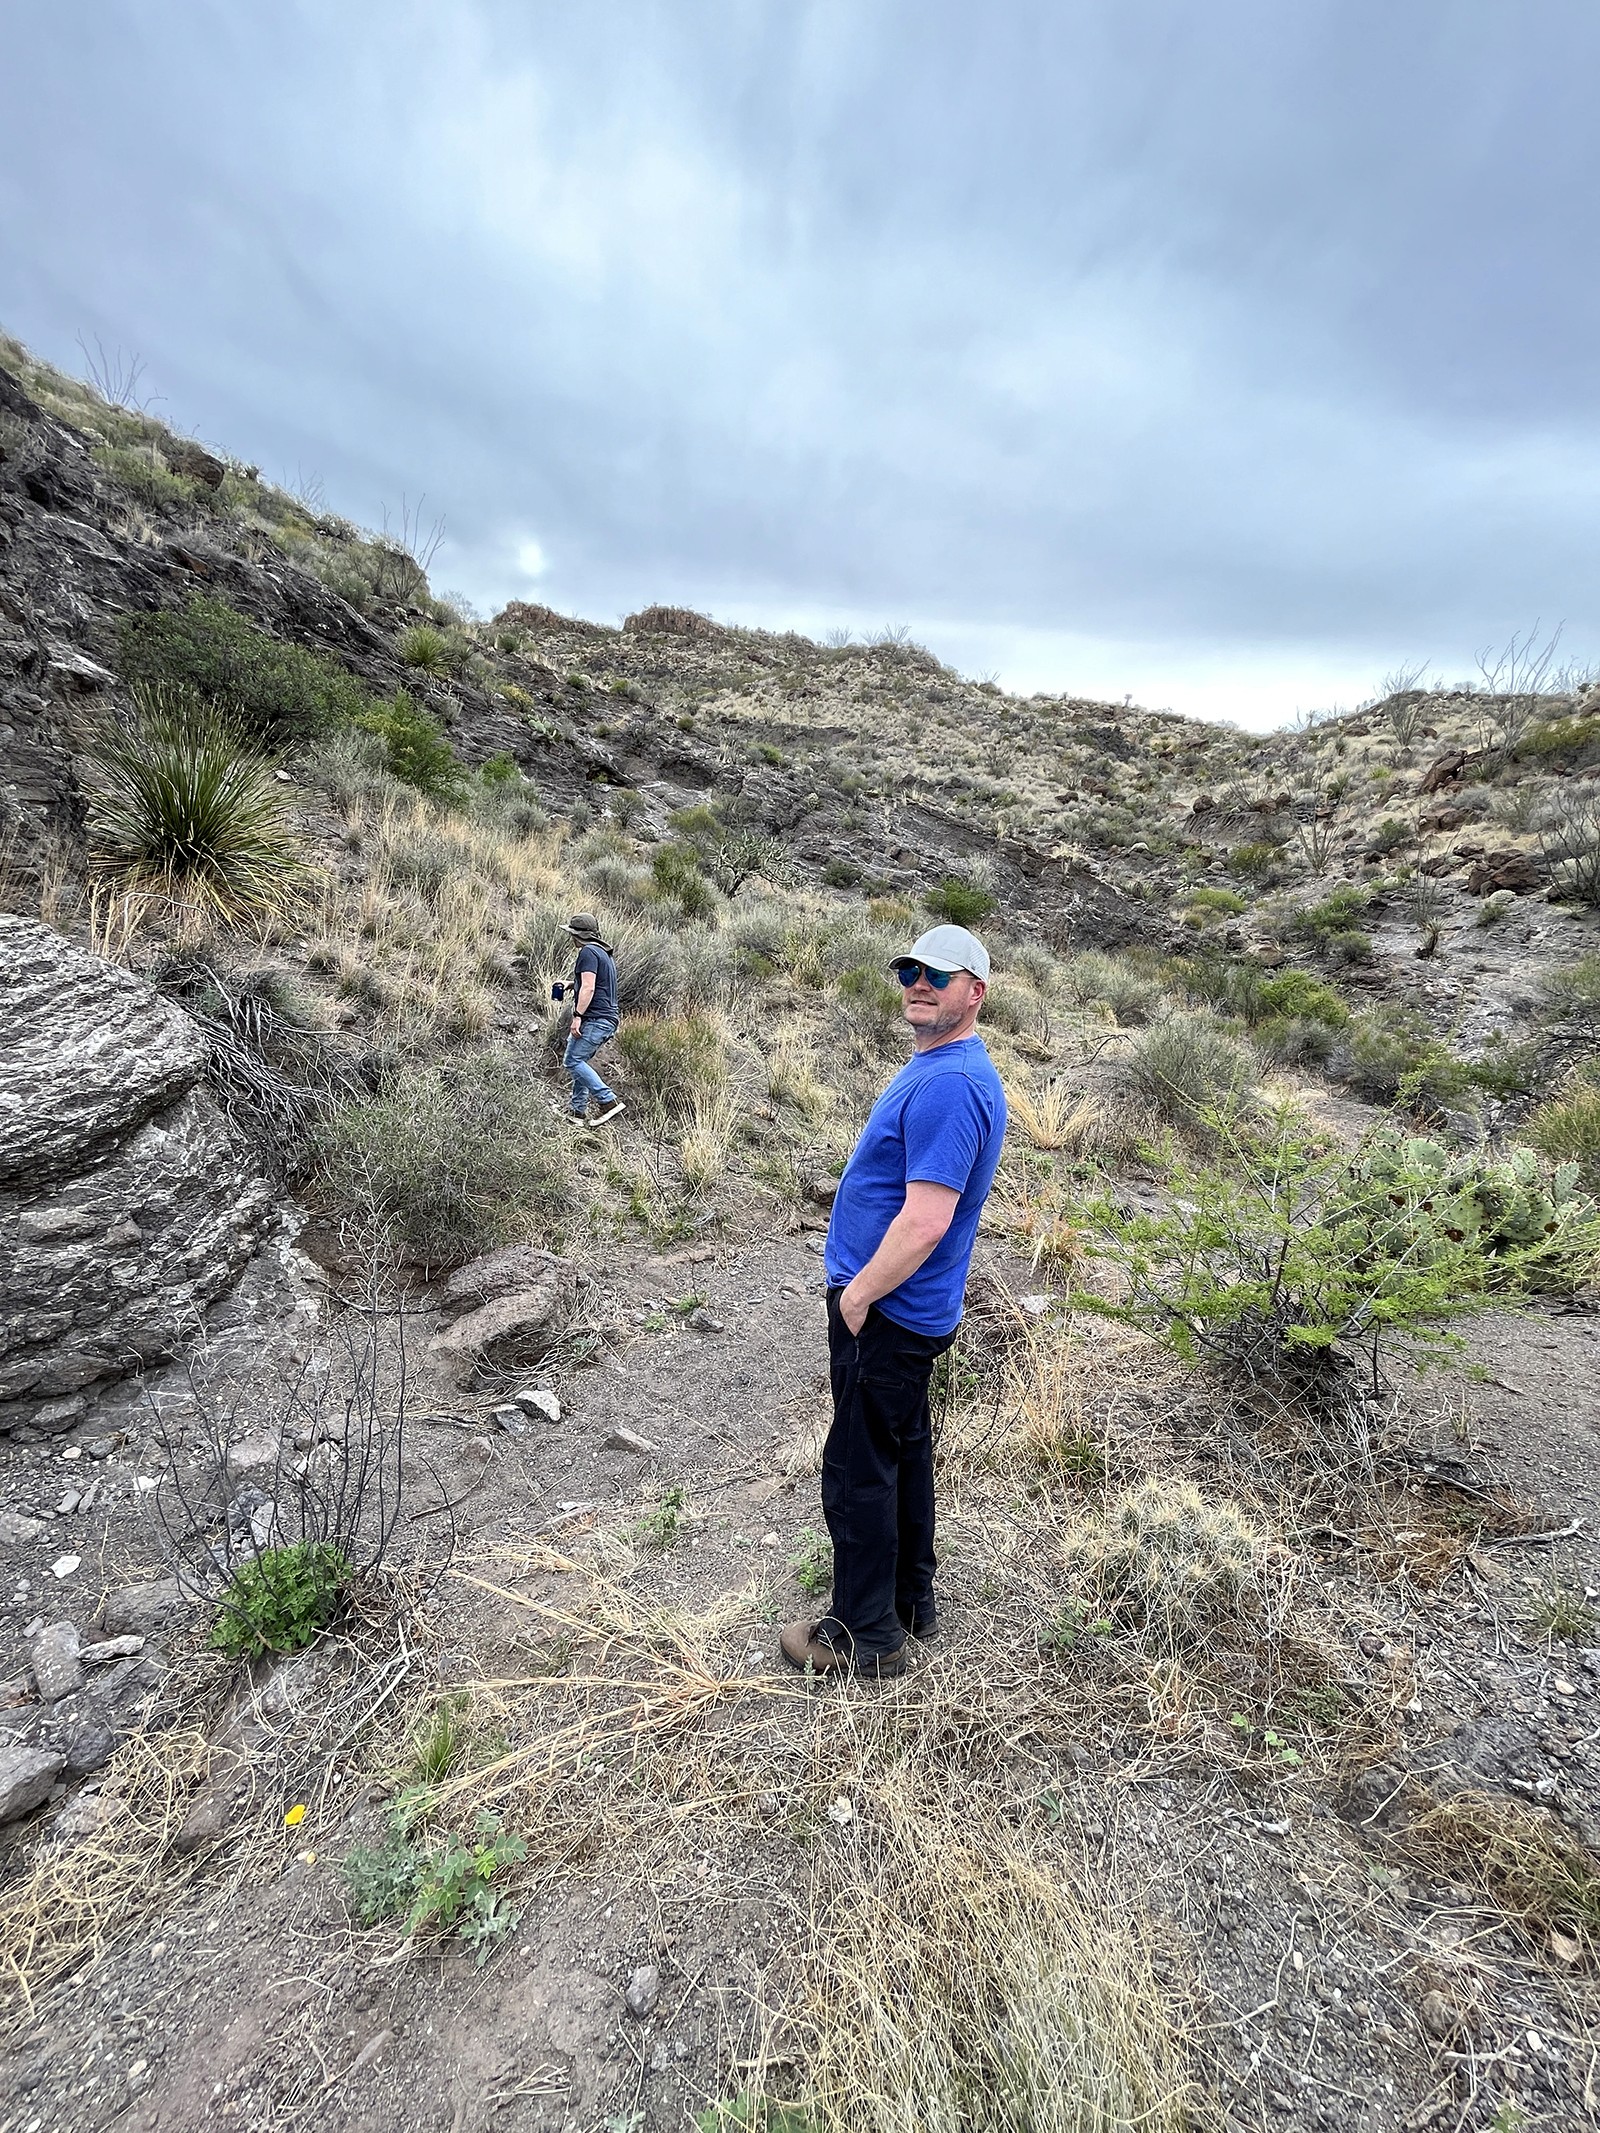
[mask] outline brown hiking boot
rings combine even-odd
[[[890,1678],[905,1671],[907,1663],[904,1647],[885,1655],[852,1655],[818,1636],[816,1623],[800,1620],[786,1626],[780,1633],[779,1645],[785,1659],[799,1669],[810,1669],[820,1676],[849,1672],[865,1677]]]

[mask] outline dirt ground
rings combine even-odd
[[[1042,1656],[1049,1536],[1070,1509],[948,1461],[941,1484],[944,1634],[897,1684],[824,1687],[784,1673],[775,1626],[812,1607],[789,1566],[821,1528],[814,1446],[826,1404],[820,1234],[804,1229],[655,1255],[611,1254],[591,1306],[604,1335],[591,1360],[549,1371],[562,1419],[496,1424],[504,1394],[467,1394],[429,1374],[426,1308],[413,1319],[413,1522],[403,1529],[405,1683],[367,1727],[329,1753],[339,1719],[365,1709],[393,1649],[351,1642],[233,1680],[184,1621],[151,1635],[137,1688],[147,1729],[170,1724],[175,1772],[196,1723],[238,1752],[215,1828],[183,1859],[152,1840],[145,1894],[106,1926],[100,1957],[8,2006],[4,2133],[211,2127],[678,2129],[783,2051],[771,2043],[817,1872],[862,1838],[861,1819],[827,1819],[806,1792],[805,1741],[836,1714],[1026,1707],[1007,1756],[974,1773],[1088,1890],[1145,1919],[1160,1978],[1189,2031],[1202,2122],[1237,2127],[1579,2126],[1600,2116],[1600,2035],[1585,1949],[1507,1915],[1473,1858],[1429,1858],[1415,1840],[1421,1814],[1457,1787],[1554,1811],[1582,1838],[1600,1835],[1600,1651],[1533,1626],[1542,1592],[1596,1590],[1600,1321],[1575,1311],[1477,1321],[1469,1371],[1414,1385],[1393,1433],[1411,1447],[1359,1499],[1361,1524],[1344,1528],[1283,1493],[1284,1538],[1304,1551],[1303,1587],[1358,1723],[1296,1764],[1275,1764],[1247,1710],[1208,1730],[1140,1704],[1103,1654]],[[612,1535],[604,1585],[633,1611],[603,1649],[679,1650],[638,1625],[694,1617],[726,1691],[699,1744],[705,1796],[633,1800],[606,1841],[553,1795],[515,1929],[480,1969],[458,1941],[407,1943],[396,1927],[352,1928],[339,1861],[380,1834],[417,1709],[461,1684],[502,1715],[489,1755],[539,1747],[539,1684],[576,1663],[549,1647],[593,1535]],[[158,1461],[149,1408],[122,1392],[66,1439],[0,1453],[4,1505],[49,1523],[36,1541],[5,1548],[1,1623],[12,1713],[27,1709],[26,1630],[40,1618],[93,1622],[107,1593],[163,1572],[136,1480]],[[1108,1446],[1107,1482],[1168,1463],[1259,1491],[1281,1453],[1243,1435],[1170,1366],[1120,1360],[1104,1328],[1079,1325],[1087,1414]],[[215,1327],[206,1370],[268,1404],[274,1371],[319,1342],[338,1306],[279,1263]],[[93,1779],[10,1833],[9,1877],[80,1835]],[[761,1790],[726,1711],[769,1691]],[[637,1523],[677,1488],[684,1508],[669,1546],[641,1542]],[[193,1394],[175,1370],[148,1388],[179,1439]],[[1019,1295],[1039,1282],[989,1243],[979,1274]],[[53,1507],[91,1465],[101,1486],[88,1515]],[[641,1967],[659,1972],[659,1997],[641,2019],[623,1995]],[[1506,1483],[1516,1515],[1458,1516]],[[1078,1677],[1047,1723],[1040,1679]],[[646,1454],[605,1448],[620,1423],[656,1447]],[[54,1577],[66,1534],[81,1567]]]

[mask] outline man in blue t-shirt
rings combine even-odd
[[[1006,1122],[1004,1090],[976,1028],[991,964],[982,943],[963,927],[941,924],[894,960],[916,1053],[878,1100],[850,1158],[834,1201],[825,1257],[834,1420],[823,1452],[822,1504],[834,1551],[832,1608],[819,1622],[791,1622],[779,1636],[783,1655],[797,1667],[887,1675],[903,1671],[908,1635],[926,1641],[936,1628],[933,1469],[929,1386],[933,1365],[957,1331],[978,1223],[998,1163]]]

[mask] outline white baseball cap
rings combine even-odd
[[[892,958],[889,967],[893,969],[908,961],[916,961],[932,969],[951,972],[964,971],[987,983],[990,969],[990,958],[982,943],[966,928],[953,924],[942,924],[923,933],[909,948]]]

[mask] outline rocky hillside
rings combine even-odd
[[[1600,1897],[1594,1307],[1600,1251],[1600,693],[1520,655],[1476,689],[1395,689],[1364,710],[1269,736],[964,680],[901,636],[827,645],[652,607],[612,629],[522,602],[485,621],[431,591],[425,528],[366,533],[0,342],[0,1783],[0,2100],[8,2127],[572,2128],[572,2133],[855,2133],[856,2128],[1512,2127],[1592,2116]],[[776,1627],[829,1591],[817,1482],[826,1403],[820,1241],[841,1163],[906,1042],[889,956],[936,916],[976,923],[996,956],[983,1027],[1012,1108],[961,1337],[938,1381],[942,1635],[899,1683],[824,1687],[776,1664]],[[592,1132],[567,1120],[550,983],[569,967],[575,907],[594,909],[618,954],[624,1023],[603,1063],[627,1110]]]

